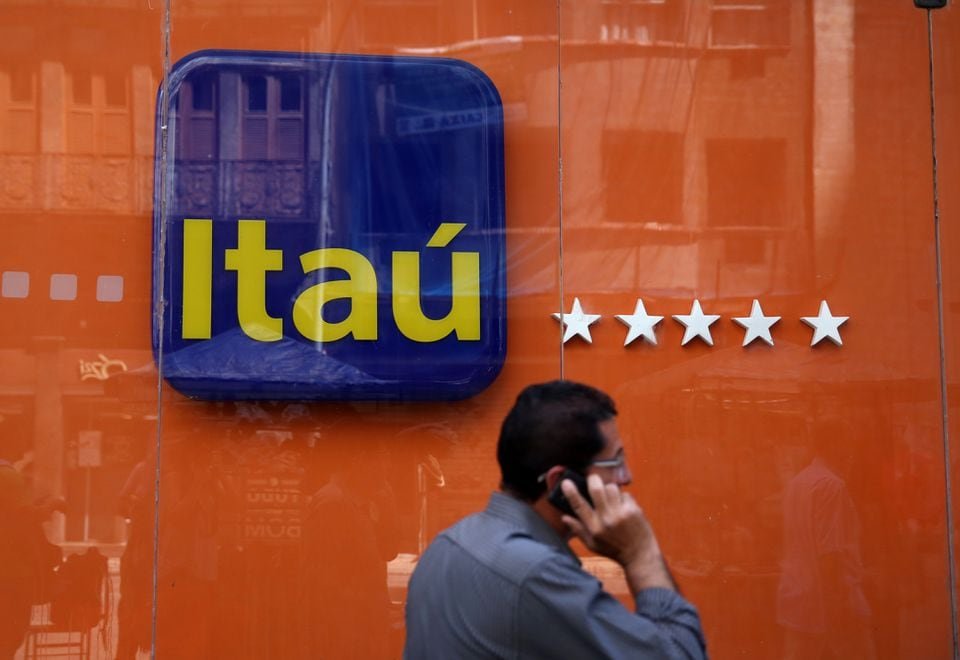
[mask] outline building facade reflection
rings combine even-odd
[[[0,517],[0,620],[9,625],[0,654],[41,655],[47,643],[90,644],[92,657],[239,657],[392,657],[401,646],[405,583],[419,553],[439,529],[481,505],[497,480],[491,457],[497,422],[522,384],[563,375],[600,385],[622,402],[626,449],[641,461],[634,489],[654,518],[685,592],[700,606],[714,654],[775,657],[814,646],[866,657],[939,657],[951,654],[956,607],[945,587],[953,578],[945,478],[957,473],[944,448],[944,411],[953,403],[956,303],[950,275],[957,244],[948,230],[943,242],[944,319],[938,317],[927,14],[905,3],[649,0],[582,2],[371,0],[344,2],[224,0],[199,3],[10,0],[0,10],[0,444],[4,512]],[[503,99],[505,124],[509,352],[504,372],[483,395],[456,404],[206,404],[176,395],[158,376],[151,351],[151,219],[154,211],[156,98],[170,61],[212,47],[256,51],[387,54],[465,59],[492,77]],[[179,195],[197,207],[217,205],[223,176],[244,190],[245,212],[323,222],[330,198],[312,197],[302,112],[308,89],[289,78],[249,80],[236,120],[264,139],[243,144],[209,127],[223,107],[202,80],[183,94],[192,136]],[[23,564],[37,531],[65,558],[95,548],[106,557],[110,588],[106,617],[81,635],[52,631],[50,596],[35,591],[38,568]],[[952,8],[933,13],[938,134],[950,145],[956,13]],[[813,597],[801,573],[819,562],[796,533],[832,538],[847,573],[819,590],[840,589],[842,598]],[[809,331],[797,322],[826,298],[850,319],[842,346],[809,347]],[[591,345],[562,342],[553,314],[576,297],[602,314]],[[715,346],[682,346],[670,315],[687,313],[694,297],[718,315]],[[783,320],[774,328],[775,346],[743,346],[729,318],[744,315],[754,297]],[[609,316],[630,312],[639,296],[664,320],[658,345],[623,343],[622,328]],[[950,218],[951,151],[939,155],[943,219]],[[813,457],[825,437],[852,459],[847,470]],[[209,167],[210,153],[233,149],[236,172]],[[840,428],[822,428],[824,404],[830,402]],[[832,494],[827,504],[812,506],[820,486]],[[589,559],[605,582],[619,577]]]

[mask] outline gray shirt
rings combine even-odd
[[[585,571],[564,540],[529,505],[502,493],[493,493],[486,510],[469,516],[439,535],[421,557],[410,581],[406,611],[407,638],[404,655],[405,659],[532,658],[706,658],[705,644],[697,611],[675,591],[656,588],[641,591],[636,598],[636,613],[631,613],[603,589],[599,581]]]

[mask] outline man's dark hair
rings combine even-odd
[[[553,466],[561,465],[583,473],[595,456],[603,449],[605,441],[598,424],[614,417],[617,413],[614,403],[608,395],[590,386],[566,380],[557,380],[529,386],[521,392],[502,425],[497,450],[497,457],[502,474],[501,488],[524,500],[535,501],[545,490],[545,484],[537,479]]]

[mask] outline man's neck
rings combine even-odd
[[[526,503],[555,531],[560,538],[568,541],[572,534],[568,527],[562,521],[562,513],[548,501],[546,495],[544,495],[532,502],[517,495],[508,488],[501,485],[501,492],[508,496]]]
[[[544,519],[560,538],[568,541],[571,536],[571,531],[562,520],[562,514],[558,509],[548,502],[546,497],[543,496],[530,504],[534,511]]]

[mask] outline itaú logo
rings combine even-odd
[[[355,341],[372,342],[378,340],[378,279],[372,263],[359,252],[343,248],[321,248],[299,254],[299,263],[304,276],[333,268],[346,274],[346,278],[329,280],[310,285],[293,295],[292,322],[300,337],[319,343],[338,341],[349,336]],[[391,251],[392,288],[389,292],[394,324],[402,336],[412,341],[426,343],[438,342],[453,333],[459,341],[479,341],[481,337],[480,314],[480,252],[453,252],[450,256],[450,309],[442,318],[432,318],[423,313],[419,251]],[[239,220],[237,224],[237,246],[223,251],[223,269],[236,273],[236,318],[243,335],[258,342],[275,342],[284,339],[284,318],[270,315],[266,305],[267,277],[284,269],[284,249],[269,249],[266,244],[266,222],[262,220]],[[185,219],[183,240],[182,335],[184,339],[212,339],[213,243],[213,222],[208,219]],[[442,223],[427,243],[426,248],[445,248],[464,227],[466,223]],[[337,322],[324,317],[324,306],[345,300],[349,306],[346,316]]]
[[[484,388],[498,375],[506,353],[502,108],[493,83],[473,66],[453,60],[212,51],[196,54],[177,64],[158,104],[158,158],[154,248],[154,349],[163,377],[185,395],[210,399],[451,399],[471,396]]]

